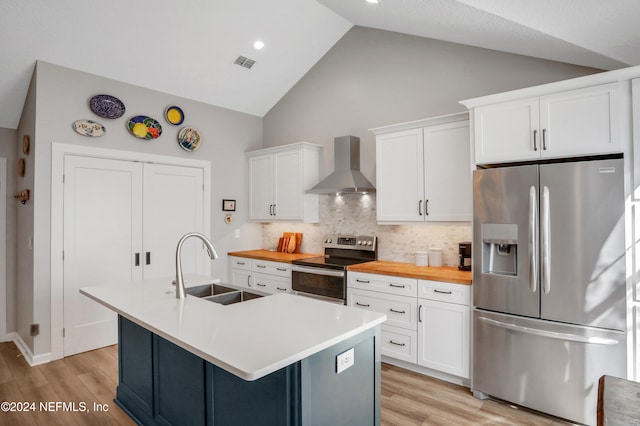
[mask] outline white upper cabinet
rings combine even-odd
[[[320,154],[322,147],[318,145],[302,142],[247,153],[249,168],[249,219],[256,221],[293,221],[318,222],[319,217],[318,194],[306,194],[305,191],[317,183],[319,179]]]
[[[476,164],[484,164],[615,153],[621,152],[622,147],[620,137],[620,90],[618,82],[596,86],[484,105],[473,108],[473,128]]]
[[[374,129],[371,130],[376,133],[377,211],[377,221],[383,223],[442,221],[470,221],[472,214],[472,191],[470,149],[469,122],[465,113]]]

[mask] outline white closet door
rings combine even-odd
[[[116,314],[79,293],[79,288],[97,285],[114,285],[142,278],[142,266],[135,267],[136,253],[141,253],[142,187],[142,167],[140,163],[92,158],[67,155],[65,159],[64,210],[64,356],[116,343],[117,339]]]
[[[153,164],[144,164],[144,211],[143,215],[144,279],[165,277],[172,279],[175,275],[175,252],[178,241],[186,232],[204,232],[203,205],[203,169],[198,168]],[[199,239],[192,238],[184,242],[182,250],[183,274],[193,273],[210,275],[210,260]]]

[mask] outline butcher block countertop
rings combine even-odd
[[[356,272],[369,273],[427,280],[447,282],[451,283],[471,285],[472,281],[472,273],[469,271],[461,271],[456,267],[446,266],[440,267],[416,266],[412,263],[385,261],[373,261],[349,266],[347,271]]]
[[[228,252],[228,256],[234,256],[268,261],[272,261],[286,263],[290,263],[295,260],[320,256],[324,254],[295,253],[290,253],[273,251],[262,249],[257,250],[252,250],[233,252]]]

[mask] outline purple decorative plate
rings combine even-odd
[[[116,119],[122,117],[125,112],[125,106],[122,101],[115,97],[109,95],[101,94],[95,96],[90,99],[89,104],[92,111],[97,115],[103,118],[112,119]]]

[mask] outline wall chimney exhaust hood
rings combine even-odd
[[[308,193],[371,193],[375,192],[375,188],[360,171],[360,138],[353,136],[342,136],[334,139],[334,171],[312,188],[306,191]]]

